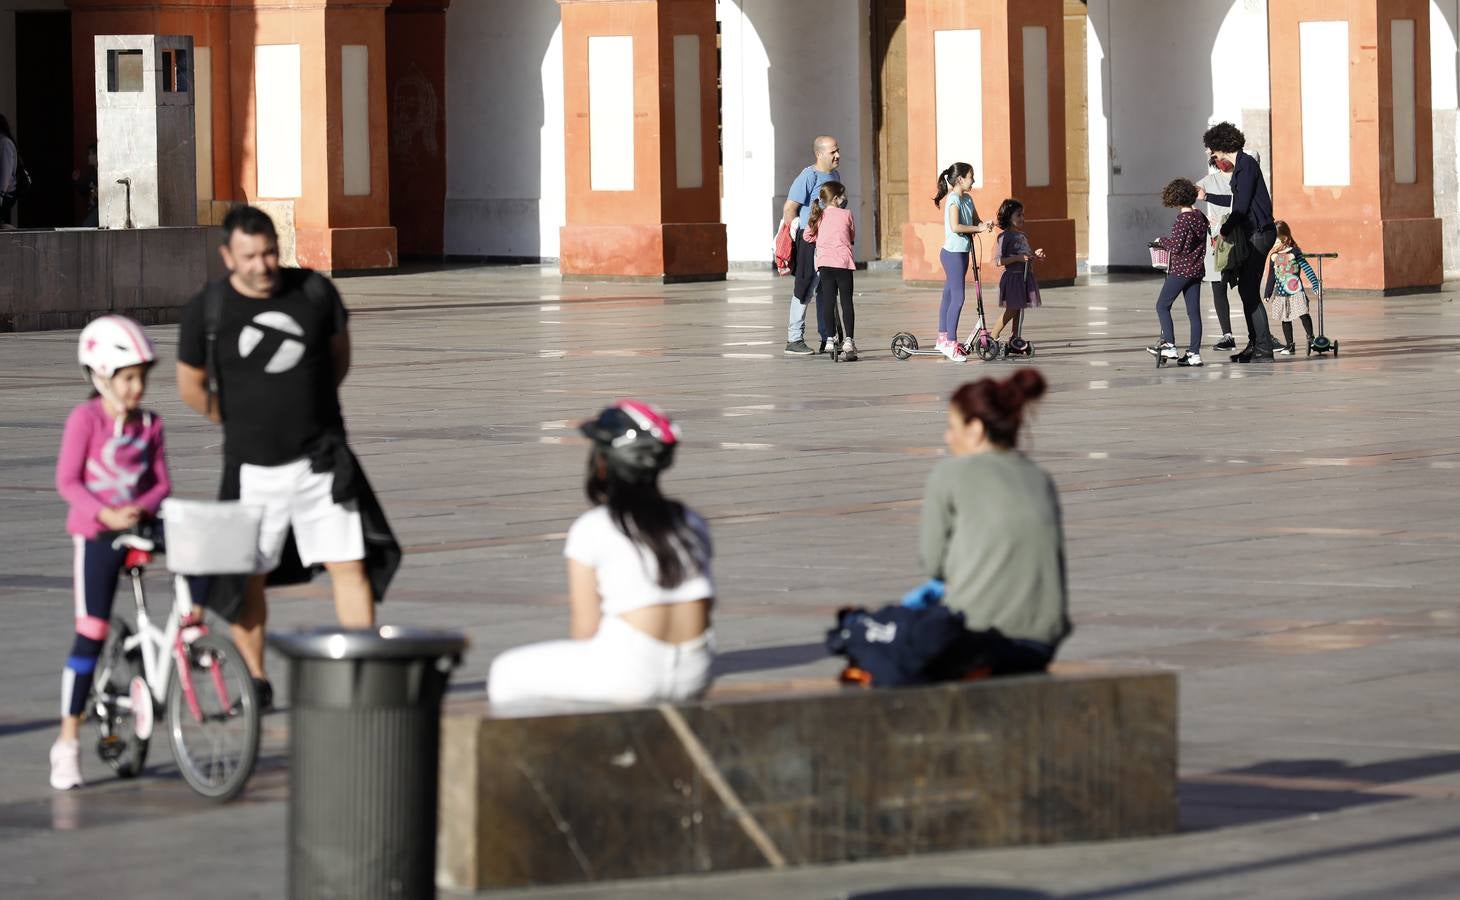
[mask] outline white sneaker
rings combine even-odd
[[[1147,352],[1153,355],[1159,355],[1169,359],[1177,359],[1179,355],[1176,347],[1172,344],[1168,342],[1161,342],[1146,348]]]
[[[950,339],[941,349],[944,356],[955,363],[965,363],[967,359],[966,355],[961,352],[958,342]]]
[[[56,790],[69,790],[84,785],[80,767],[80,745],[78,740],[64,741],[58,739],[50,748],[50,784]]]
[[[1191,367],[1200,367],[1204,365],[1199,353],[1193,352],[1186,352],[1178,361],[1178,366]]]

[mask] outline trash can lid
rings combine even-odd
[[[324,627],[272,634],[269,643],[287,657],[299,659],[377,659],[430,658],[459,653],[468,645],[467,637],[459,632],[391,626],[383,626],[376,629],[343,629],[336,627]]]

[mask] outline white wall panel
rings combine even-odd
[[[677,35],[673,37],[674,105],[676,168],[676,186],[681,189],[700,188],[704,183],[700,63],[700,40],[698,35]]]
[[[955,162],[965,162],[973,167],[975,174],[974,186],[983,186],[983,134],[981,32],[976,29],[934,31],[934,44],[936,143],[937,163],[940,171]]]
[[[595,191],[632,191],[635,185],[633,37],[629,36],[589,36],[588,43],[590,187]]]
[[[1311,21],[1299,23],[1301,112],[1303,143],[1304,184],[1308,186],[1348,186],[1351,178],[1351,147],[1349,45],[1349,27],[1347,21]]]
[[[214,200],[213,168],[212,89],[212,70],[211,47],[194,47],[194,83],[196,174],[196,185],[197,199],[200,203]]]
[[[341,49],[341,96],[343,191],[345,196],[367,196],[371,194],[369,64],[368,47],[364,45],[344,45]]]
[[[1414,20],[1396,19],[1391,21],[1391,61],[1393,116],[1393,148],[1395,181],[1400,184],[1412,184],[1417,182],[1416,108],[1416,33]]]
[[[302,140],[301,61],[299,44],[261,45],[255,48],[255,101],[257,192],[261,198],[294,198],[302,194]]]
[[[1048,36],[1047,29],[1041,26],[1025,26],[1022,30],[1023,56],[1023,93],[1026,185],[1034,187],[1048,186],[1050,182],[1050,163],[1051,143],[1049,113],[1049,93]]]

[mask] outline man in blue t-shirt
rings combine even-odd
[[[815,297],[818,278],[815,263],[815,243],[803,240],[815,199],[826,182],[839,180],[838,166],[840,154],[837,138],[823,134],[814,140],[815,163],[801,171],[791,186],[783,210],[782,223],[790,223],[799,216],[799,224],[792,225],[795,236],[793,258],[794,284],[789,309],[786,354],[809,355],[826,350],[827,335],[817,323],[822,346],[815,352],[804,342],[807,308],[810,300]]]

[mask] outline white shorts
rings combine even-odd
[[[568,701],[628,704],[688,700],[700,696],[710,685],[714,655],[712,631],[682,644],[668,644],[653,638],[615,616],[604,617],[595,636],[587,640],[559,640],[513,648],[496,657],[490,668],[488,682],[489,701],[493,704],[516,704],[525,702]]]
[[[239,474],[240,502],[264,508],[257,554],[258,572],[267,573],[278,567],[288,531],[292,528],[301,560],[305,565],[362,560],[365,555],[362,525],[357,503],[338,504],[332,500],[333,472],[314,473],[307,457],[279,466],[241,465]]]

